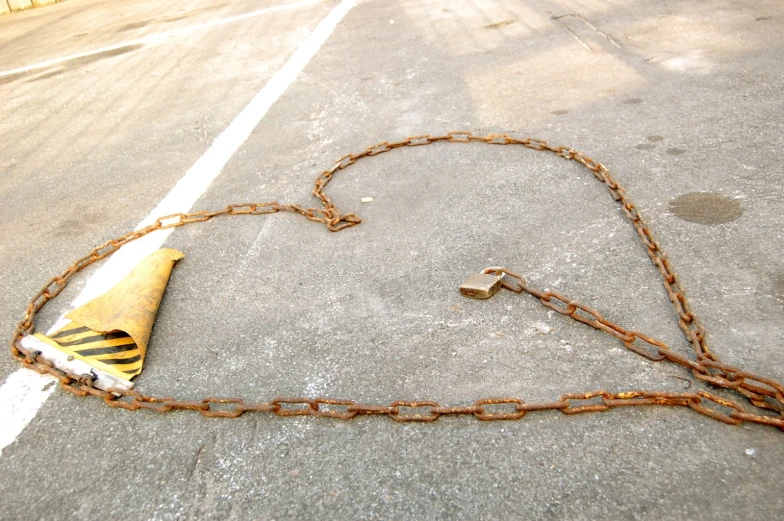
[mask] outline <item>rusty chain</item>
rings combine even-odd
[[[266,412],[281,416],[310,416],[347,419],[360,415],[385,415],[396,421],[430,422],[444,415],[472,415],[480,420],[518,420],[530,412],[556,410],[567,415],[603,411],[618,407],[651,405],[687,407],[699,413],[728,424],[750,422],[784,428],[784,386],[777,382],[725,364],[708,347],[705,328],[692,310],[683,289],[666,256],[636,207],[629,200],[623,187],[615,181],[606,167],[580,152],[532,138],[519,139],[506,134],[475,135],[461,131],[439,136],[422,135],[395,142],[381,142],[357,154],[346,154],[316,178],[312,193],[322,204],[322,208],[304,208],[298,205],[273,202],[237,204],[215,211],[172,215],[159,218],[151,225],[102,244],[52,279],[31,299],[23,318],[15,328],[10,348],[13,357],[27,368],[56,377],[64,389],[78,396],[95,396],[103,399],[108,406],[132,410],[147,409],[159,412],[178,410],[195,410],[208,417],[236,418],[247,412]],[[488,268],[483,272],[502,276],[502,287],[517,293],[526,292],[554,311],[609,334],[621,341],[626,348],[653,361],[666,360],[690,370],[694,377],[714,387],[739,394],[760,411],[752,413],[735,401],[704,391],[689,392],[635,391],[612,393],[604,390],[564,394],[556,402],[527,403],[516,397],[482,398],[469,405],[448,407],[431,400],[408,401],[400,400],[387,405],[372,405],[326,398],[278,397],[269,402],[251,403],[239,398],[208,397],[198,401],[183,401],[168,397],[147,396],[136,390],[110,389],[106,391],[93,387],[92,380],[63,372],[34,352],[28,352],[17,343],[22,337],[34,332],[34,318],[44,305],[60,293],[76,273],[115,252],[124,245],[155,231],[206,221],[221,215],[254,215],[293,212],[326,225],[330,231],[338,231],[361,223],[360,217],[353,213],[341,214],[324,190],[335,174],[362,158],[387,152],[400,147],[427,145],[443,141],[457,143],[479,142],[497,145],[520,145],[533,150],[548,151],[563,159],[576,161],[590,170],[596,179],[603,183],[633,225],[651,260],[661,273],[663,284],[678,317],[679,325],[695,352],[693,359],[672,350],[665,344],[638,331],[629,330],[606,319],[597,311],[553,291],[543,292],[528,286],[524,278],[504,268]]]

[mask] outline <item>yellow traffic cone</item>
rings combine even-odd
[[[174,263],[185,256],[182,252],[172,249],[160,249],[142,260],[129,275],[108,292],[67,314],[71,322],[50,336],[38,333],[33,336],[66,354],[69,361],[74,359],[83,361],[98,370],[124,380],[129,380],[141,372],[153,324]]]

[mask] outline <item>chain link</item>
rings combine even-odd
[[[519,420],[530,412],[557,411],[569,415],[633,406],[681,406],[727,424],[749,422],[774,426],[784,430],[784,386],[780,383],[725,364],[709,350],[705,328],[695,314],[669,261],[636,206],[629,201],[625,191],[604,165],[571,148],[550,146],[547,142],[532,138],[516,138],[507,134],[480,136],[464,131],[454,131],[442,136],[419,135],[397,142],[381,142],[358,153],[343,156],[316,178],[312,193],[323,205],[319,208],[273,202],[234,204],[220,210],[171,215],[158,218],[153,224],[104,243],[54,277],[31,299],[22,319],[15,328],[10,347],[12,356],[25,367],[58,378],[62,388],[76,395],[102,398],[108,406],[131,410],[145,409],[162,413],[176,410],[197,411],[207,417],[234,418],[253,412],[271,413],[280,416],[312,416],[345,420],[361,415],[385,415],[398,422],[432,422],[443,416],[470,415],[482,421]],[[355,213],[342,214],[324,190],[336,173],[363,158],[388,152],[397,148],[427,145],[441,141],[455,143],[479,142],[494,145],[520,145],[533,150],[548,151],[564,159],[578,162],[591,171],[596,179],[603,183],[632,224],[654,265],[661,274],[664,287],[677,315],[679,325],[695,352],[695,360],[674,351],[664,343],[640,332],[627,329],[606,319],[596,310],[553,291],[543,292],[527,285],[523,277],[504,268],[488,268],[484,272],[502,276],[502,287],[517,293],[526,292],[554,311],[602,331],[620,340],[627,349],[652,361],[668,361],[690,370],[696,379],[746,398],[761,413],[752,413],[733,400],[704,391],[678,393],[643,390],[612,393],[605,390],[565,394],[555,402],[526,403],[517,397],[481,398],[471,405],[445,406],[430,400],[411,401],[397,400],[388,405],[363,404],[353,401],[328,398],[278,397],[268,402],[254,403],[238,398],[207,397],[199,401],[186,401],[145,395],[138,391],[113,388],[105,391],[94,387],[92,379],[69,374],[55,367],[36,352],[28,352],[18,344],[21,337],[34,333],[36,313],[65,288],[72,276],[116,251],[124,245],[156,231],[210,220],[221,215],[256,215],[291,212],[323,224],[331,231],[338,231],[362,223]]]

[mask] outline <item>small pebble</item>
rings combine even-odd
[[[546,323],[540,322],[536,322],[533,324],[533,328],[537,331],[542,334],[548,334],[553,330]]]
[[[374,198],[372,197],[362,197],[361,200],[362,203],[369,203],[374,201]]]
[[[753,456],[756,454],[756,450],[752,448],[747,448],[749,449],[745,449],[745,454],[748,456]]]

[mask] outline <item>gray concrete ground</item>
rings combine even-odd
[[[359,212],[365,223],[338,235],[291,215],[232,218],[177,230],[166,243],[188,255],[174,269],[138,388],[195,400],[205,394],[241,395],[261,401],[281,394],[345,397],[382,404],[401,397],[461,405],[482,396],[515,395],[530,401],[555,399],[567,391],[685,388],[686,371],[637,358],[607,336],[548,312],[532,299],[503,293],[488,301],[465,301],[455,289],[465,277],[489,265],[504,265],[528,275],[530,281],[589,303],[620,323],[649,333],[688,353],[659,279],[625,219],[586,170],[548,155],[518,148],[438,144],[369,158],[340,173],[329,189],[340,208]],[[233,202],[277,200],[308,205],[313,177],[336,158],[381,140],[458,129],[531,135],[574,147],[603,162],[627,188],[670,256],[720,357],[778,380],[784,379],[784,286],[782,194],[784,8],[777,2],[536,1],[361,1],[346,17],[195,207],[217,209]],[[433,424],[400,424],[381,418],[335,420],[247,415],[237,420],[209,420],[196,415],[122,411],[57,391],[0,459],[0,519],[772,519],[784,517],[782,432],[769,427],[724,425],[685,409],[639,408],[568,417],[555,413],[532,414],[519,422],[485,423],[469,418],[443,419]],[[10,334],[28,299],[44,281],[97,244],[131,229],[151,210],[337,2],[324,2],[0,80],[0,330]],[[169,3],[147,0],[74,0],[0,18],[0,64],[4,70],[278,4],[279,0]],[[45,328],[66,308],[86,275],[43,313]],[[18,369],[8,356],[0,360],[3,377]],[[688,193],[717,193],[701,207]]]

